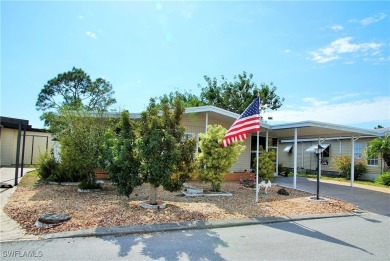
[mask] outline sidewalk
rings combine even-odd
[[[1,207],[0,212],[0,217],[1,221],[0,226],[0,242],[10,241],[29,240],[38,239],[38,237],[31,235],[27,235],[24,229],[20,227],[18,223],[6,215],[3,210],[9,199],[14,191],[15,191],[16,187],[11,188],[0,188],[0,198],[1,202],[0,207]],[[13,186],[15,177],[15,168],[0,168],[0,181],[9,184]],[[35,169],[28,168],[23,170],[24,174]],[[20,169],[19,174],[20,176]]]

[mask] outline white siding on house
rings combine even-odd
[[[198,140],[200,133],[205,133],[206,127],[205,128],[206,122],[206,113],[192,113],[190,114],[185,114],[182,120],[182,124],[185,128],[185,133],[191,133],[195,134]],[[231,170],[233,172],[244,172],[245,170],[250,171],[250,137],[243,142],[246,148],[241,154],[237,162],[233,166]],[[223,121],[219,120],[218,118],[208,117],[208,125],[218,124],[222,126],[227,129],[234,123],[235,119],[232,119],[231,122]]]
[[[17,136],[13,134],[14,130],[5,128],[2,128],[1,130],[0,145],[1,149],[0,164],[2,166],[7,165],[11,165],[13,156],[17,152],[15,151],[14,153],[14,148],[13,143],[14,145],[14,141],[13,139]]]
[[[46,151],[50,152],[51,146],[51,134],[49,133],[31,131],[27,131],[26,134],[25,150],[24,157],[24,164],[36,164],[38,160],[40,154]],[[0,165],[4,166],[16,164],[17,140],[18,130],[6,128],[1,128],[1,142],[0,146],[1,148]],[[19,163],[21,163],[22,159],[23,131],[22,132]]]
[[[321,165],[321,169],[325,171],[337,171],[333,166],[333,158],[342,155],[351,155],[351,151],[352,145],[350,139],[342,139],[338,140],[327,140],[323,143],[330,144],[329,151],[329,157],[324,157],[323,160],[328,160],[328,165]],[[317,166],[316,157],[314,153],[311,153],[304,151],[312,145],[318,144],[318,141],[306,141],[304,142],[298,142],[297,153],[297,167],[311,170],[315,170]],[[289,146],[293,146],[293,142],[288,142],[286,143],[280,143],[278,146],[279,163],[282,163],[284,167],[293,168],[293,153],[284,152],[283,149]],[[381,160],[379,160],[378,166],[367,166],[367,174],[379,174],[381,169],[380,164]],[[356,141],[356,143],[361,143],[361,151],[364,151],[368,144],[373,138],[363,138]],[[363,152],[363,156],[362,160],[366,160]]]

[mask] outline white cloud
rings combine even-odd
[[[281,122],[296,122],[309,120],[339,124],[361,124],[371,122],[377,122],[390,121],[390,97],[380,97],[369,100],[363,100],[343,103],[335,104],[326,104],[315,106],[305,106],[297,107],[294,109],[283,109],[269,113],[273,117],[274,121]]]
[[[83,20],[84,18],[81,14],[80,16],[79,14],[78,19]]]
[[[309,104],[311,106],[319,106],[328,104],[328,102],[326,101],[321,101],[316,98],[312,97],[306,97],[308,98],[303,98],[302,101]]]
[[[86,32],[86,35],[94,39],[96,39],[96,34],[92,32],[88,32],[90,31]]]
[[[345,37],[336,40],[326,46],[315,51],[310,52],[311,60],[320,63],[326,63],[338,59],[342,58],[342,55],[353,54],[357,57],[361,54],[365,55],[372,54],[376,54],[380,53],[380,48],[384,45],[380,43],[371,42],[361,43],[351,43],[353,37]]]
[[[331,29],[334,31],[340,31],[344,29],[345,28],[341,25],[332,25],[334,26],[330,26],[330,30]]]
[[[290,53],[292,51],[289,49],[284,50],[285,53]]]
[[[365,18],[359,21],[361,24],[365,26],[378,22],[386,17],[386,14],[384,13],[381,13],[377,14],[377,15]]]
[[[346,99],[353,97],[356,97],[361,95],[358,93],[350,93],[348,94],[340,95],[332,98],[332,99],[330,100],[335,101]]]

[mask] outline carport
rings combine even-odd
[[[353,187],[354,173],[354,143],[361,137],[378,137],[378,133],[374,131],[358,128],[335,124],[313,121],[304,121],[301,122],[274,125],[267,129],[262,129],[262,132],[266,132],[266,138],[270,135],[279,139],[279,140],[288,139],[294,140],[293,152],[294,174],[293,187],[296,188],[297,164],[297,147],[298,139],[318,139],[318,146],[329,138],[350,138],[352,146],[351,151],[351,187]]]

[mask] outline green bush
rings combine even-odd
[[[385,172],[383,173],[375,179],[375,183],[382,184],[388,186],[390,186],[390,172]]]
[[[350,179],[351,173],[351,156],[347,155],[341,155],[341,156],[333,158],[333,167],[338,171],[345,177],[349,179]],[[367,172],[367,168],[366,163],[362,160],[356,160],[354,166],[354,179],[356,180],[360,177],[365,173]]]
[[[41,180],[46,180],[44,181],[50,180],[56,175],[59,169],[59,164],[54,158],[50,156],[48,152],[44,152],[46,153],[42,153],[39,157],[37,166],[38,176]]]
[[[259,177],[261,180],[268,181],[273,179],[275,170],[275,165],[273,161],[276,159],[276,155],[275,151],[265,151],[262,146],[260,146],[259,163]],[[256,169],[257,162],[257,158],[255,158],[253,162],[253,169]]]

